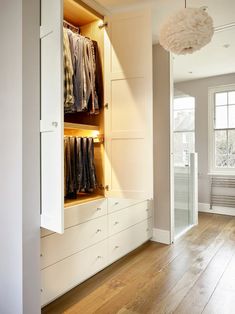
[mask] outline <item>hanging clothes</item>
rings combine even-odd
[[[81,192],[90,193],[97,189],[98,185],[97,181],[95,165],[94,160],[94,142],[92,138],[68,137],[64,137],[64,149],[65,171],[65,198],[76,198],[78,193]]]
[[[73,80],[73,67],[71,55],[69,39],[68,36],[67,31],[64,27],[63,30],[63,41],[64,61],[64,108],[65,112],[71,112],[72,109],[74,104]]]
[[[102,69],[100,59],[98,46],[97,42],[90,40],[90,39],[73,32],[69,29],[66,29],[68,39],[71,58],[71,62],[73,69],[72,84],[73,82],[73,105],[70,101],[68,106],[65,101],[65,113],[80,112],[86,111],[92,114],[98,114],[103,102],[103,84]]]

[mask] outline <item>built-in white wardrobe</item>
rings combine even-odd
[[[41,273],[42,281],[41,286],[42,306],[49,303],[82,282],[150,239],[152,235],[153,164],[152,115],[152,39],[150,10],[141,10],[104,17],[81,1],[77,0],[67,0],[63,2],[56,0],[41,0],[41,167]],[[63,21],[64,20],[79,28],[81,34],[97,41],[103,66],[104,88],[104,100],[99,115],[94,116],[77,114],[69,118],[64,116]],[[64,137],[69,135],[94,137],[96,141],[94,151],[97,177],[100,184],[98,189],[92,193],[79,195],[74,200],[64,200]]]

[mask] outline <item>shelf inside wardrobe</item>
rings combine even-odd
[[[75,123],[71,123],[65,122],[64,124],[64,128],[70,130],[78,130],[76,129],[82,130],[95,131],[99,131],[99,130],[98,126],[92,125],[83,124]]]
[[[99,19],[103,19],[103,16],[91,8],[86,5],[83,1],[79,0],[64,0],[64,19],[68,22],[76,26],[82,26],[93,22],[98,20]]]
[[[76,199],[66,199],[64,203],[64,207],[67,208],[69,207],[78,205],[83,204],[87,202],[93,201],[101,199],[105,198],[104,197],[103,195],[95,194],[80,193]]]
[[[87,125],[83,124],[71,123],[64,123],[64,136],[70,136],[87,137],[91,137],[94,139],[94,143],[103,143],[104,141],[104,135],[102,134],[100,134],[99,127],[97,126]]]

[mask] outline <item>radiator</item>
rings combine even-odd
[[[235,208],[235,177],[221,176],[212,176],[211,181],[211,190],[210,205],[211,210],[213,206],[230,207]]]

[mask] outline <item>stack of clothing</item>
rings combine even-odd
[[[86,111],[92,114],[96,114],[99,113],[99,109],[102,105],[103,101],[103,87],[102,68],[99,53],[97,42],[91,40],[79,34],[73,32],[69,29],[63,28],[64,56],[64,109],[65,113],[82,112]]]
[[[66,198],[76,198],[78,193],[81,192],[89,193],[93,192],[98,186],[95,167],[94,160],[94,143],[93,138],[77,137],[65,137],[64,140],[64,185],[65,189],[64,193]]]

